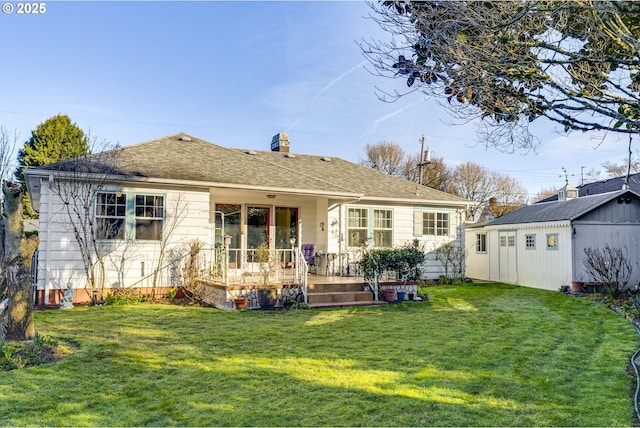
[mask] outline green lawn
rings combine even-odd
[[[288,312],[225,312],[214,309],[157,305],[139,305],[83,308],[36,313],[36,329],[49,337],[70,340],[80,346],[73,356],[55,364],[0,373],[0,426],[32,425],[79,426],[183,425],[196,426],[463,426],[630,426],[633,422],[632,390],[634,382],[626,367],[640,341],[633,327],[600,304],[555,293],[499,284],[428,288],[430,303],[407,302],[386,307],[332,310],[304,310]]]

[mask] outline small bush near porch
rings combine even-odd
[[[36,328],[46,336],[73,341],[79,348],[73,356],[54,364],[0,373],[0,425],[111,426],[152,425],[231,426],[629,426],[633,424],[632,378],[627,371],[628,361],[638,345],[638,336],[630,324],[598,303],[551,292],[498,284],[429,287],[429,302],[412,302],[372,308],[275,312],[226,312],[208,308],[149,305],[80,308],[64,311],[37,312]]]

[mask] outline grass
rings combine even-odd
[[[135,425],[236,426],[628,426],[633,424],[633,407],[630,397],[634,381],[627,371],[628,361],[640,342],[632,326],[596,302],[543,291],[499,284],[428,288],[429,303],[407,302],[386,307],[282,312],[225,312],[207,308],[149,305],[80,308],[36,313],[37,330],[60,341],[72,341],[79,348],[74,355],[57,363],[0,373],[0,426],[131,426]]]

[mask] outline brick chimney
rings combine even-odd
[[[272,138],[271,145],[271,151],[285,153],[289,153],[290,145],[289,139],[287,134],[283,132],[277,134]]]

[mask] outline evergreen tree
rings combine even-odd
[[[82,130],[65,115],[58,114],[41,123],[32,131],[30,139],[26,141],[23,148],[19,150],[18,157],[19,166],[16,172],[16,178],[24,185],[23,169],[27,167],[35,167],[49,164],[68,159],[80,157],[89,153],[88,138]],[[28,193],[25,191],[23,199],[24,213],[25,218],[35,218],[38,216],[32,210]]]

